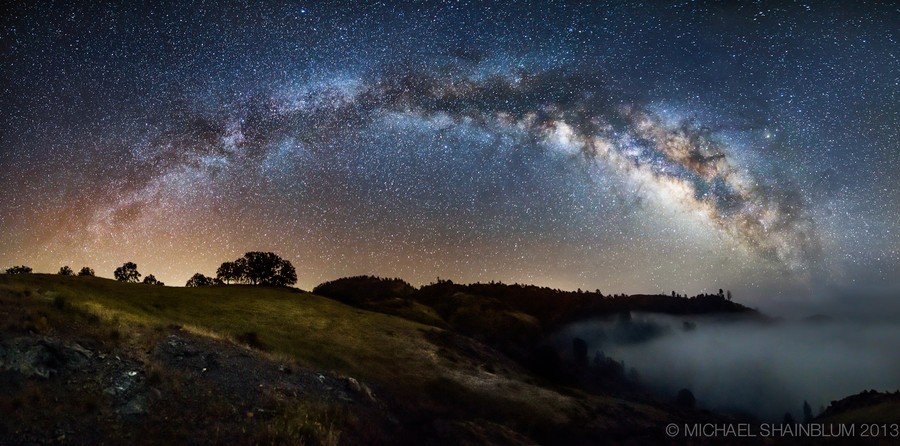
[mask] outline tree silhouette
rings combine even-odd
[[[87,276],[94,277],[95,273],[93,269],[89,267],[85,266],[83,267],[82,267],[78,274],[78,276]]]
[[[218,279],[208,277],[200,273],[196,273],[188,280],[185,286],[188,287],[194,287],[209,286],[217,284]]]
[[[132,262],[127,262],[114,271],[114,276],[116,280],[123,282],[131,283],[135,283],[139,282],[141,275],[137,270],[137,265]]]
[[[242,283],[246,281],[246,272],[247,268],[246,263],[246,259],[240,258],[233,262],[224,262],[217,270],[217,279],[225,283]]]
[[[694,408],[696,404],[696,400],[694,396],[690,390],[686,388],[683,388],[677,393],[675,403],[680,406],[687,408]]]
[[[290,262],[271,252],[249,252],[244,255],[247,263],[247,269],[246,274],[249,281],[254,284],[281,286],[286,286],[295,284],[297,280],[296,270]]]
[[[813,417],[811,407],[808,402],[809,401],[804,400],[803,407],[802,406],[803,416],[803,422],[808,424],[812,421]]]
[[[144,279],[142,283],[144,284],[153,285],[160,285],[160,286],[164,285],[164,283],[156,279],[154,275],[150,274],[149,273]]]
[[[33,272],[32,268],[27,266],[22,265],[20,266],[14,266],[7,269],[5,271],[6,274],[29,274]]]
[[[74,276],[74,271],[68,266],[63,266],[59,269],[58,273],[59,275],[68,276]]]
[[[248,252],[242,257],[233,262],[224,262],[217,271],[217,278],[228,283],[234,282],[261,285],[286,286],[295,284],[297,280],[296,271],[292,264],[288,261],[271,252]]]

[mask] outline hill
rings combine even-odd
[[[831,402],[824,412],[817,417],[815,421],[826,423],[862,424],[895,425],[900,419],[900,391],[892,393],[880,392],[869,390]],[[882,433],[879,437],[889,436]]]
[[[61,440],[71,444],[123,443],[242,444],[395,444],[399,443],[476,444],[584,444],[663,441],[663,425],[675,421],[720,419],[712,415],[640,398],[624,399],[567,386],[541,377],[487,344],[451,329],[463,319],[459,314],[448,323],[438,307],[414,306],[412,312],[427,315],[422,321],[361,309],[321,296],[292,289],[229,285],[194,288],[179,288],[121,283],[101,278],[29,274],[0,276],[0,373],[3,379],[0,409],[12,415],[0,420],[0,444],[27,444]],[[514,316],[528,324],[540,322],[523,312]]]
[[[563,326],[577,321],[631,312],[651,312],[678,315],[718,314],[739,317],[764,318],[760,313],[730,300],[721,295],[700,295],[688,298],[668,295],[629,295],[606,296],[598,292],[574,292],[527,285],[494,283],[461,285],[448,281],[440,281],[417,289],[400,279],[387,279],[369,276],[359,276],[334,280],[317,286],[312,292],[361,308],[393,315],[440,327],[452,329],[500,348],[532,347]]]

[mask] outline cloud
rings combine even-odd
[[[643,383],[665,398],[672,398],[680,388],[688,388],[694,393],[700,406],[712,410],[753,415],[765,421],[779,421],[788,410],[799,420],[803,401],[808,401],[815,412],[832,401],[869,389],[892,391],[900,388],[900,362],[894,353],[896,346],[883,340],[900,338],[900,326],[893,320],[834,319],[823,322],[798,321],[769,324],[721,320],[709,317],[673,317],[660,315],[636,314],[631,322],[600,320],[574,324],[558,335],[561,347],[571,345],[571,338],[576,336],[585,339],[593,351],[599,351],[636,369]],[[637,342],[623,342],[636,337],[620,335],[628,332],[629,327],[648,333],[647,327],[656,327],[654,337]],[[690,319],[697,325],[692,331],[683,329],[683,321]]]

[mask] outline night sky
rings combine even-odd
[[[742,6],[688,1],[640,5],[636,2],[441,2],[359,5],[354,2],[261,2],[164,2],[148,7],[132,2],[81,6],[54,2],[4,7],[0,23],[0,268],[25,263],[41,273],[89,265],[106,278],[126,260],[171,285],[182,285],[195,272],[212,275],[219,264],[253,250],[274,251],[297,266],[300,287],[308,289],[323,281],[360,273],[402,278],[419,285],[440,278],[463,282],[498,280],[613,293],[731,290],[742,303],[818,296],[841,289],[895,289],[900,265],[900,8],[891,2],[747,2]]]

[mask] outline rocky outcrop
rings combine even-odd
[[[84,367],[94,354],[77,343],[67,343],[51,338],[19,337],[0,342],[0,370],[4,370],[18,373],[26,377],[33,377],[47,379],[58,373],[60,369],[65,367],[76,368]]]

